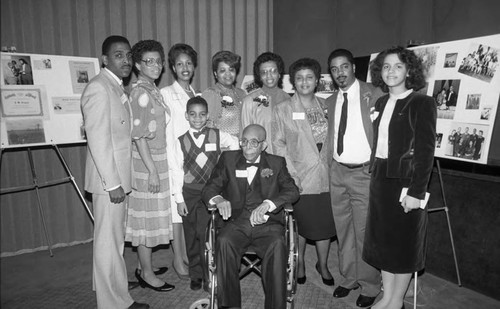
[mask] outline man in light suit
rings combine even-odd
[[[128,291],[127,271],[123,256],[125,223],[127,204],[128,199],[127,195],[131,190],[131,118],[129,102],[127,95],[124,91],[122,78],[130,76],[132,66],[130,44],[126,38],[119,36],[110,36],[103,42],[101,59],[104,67],[99,74],[90,81],[82,94],[81,103],[87,140],[87,153],[85,177],[85,190],[92,193],[95,220],[94,225],[93,268],[93,287],[96,291],[97,307],[105,309],[112,308],[124,308],[147,309],[149,305],[134,302]]]
[[[286,167],[285,158],[266,153],[266,131],[262,126],[254,124],[248,126],[242,131],[241,150],[223,152],[211,176],[202,193],[203,201],[207,204],[216,205],[222,218],[226,223],[217,236],[216,245],[217,281],[218,305],[222,308],[241,307],[241,295],[239,279],[239,272],[242,256],[250,246],[262,260],[262,279],[264,283],[265,301],[265,309],[277,309],[286,308],[286,265],[287,257],[283,221],[283,205],[295,202],[299,197],[299,192]]]
[[[337,298],[346,297],[352,290],[362,287],[356,303],[359,307],[369,307],[380,292],[380,272],[362,260],[362,255],[366,220],[368,208],[370,175],[369,170],[369,164],[373,141],[372,121],[375,102],[383,93],[380,89],[356,79],[354,59],[350,51],[343,49],[337,49],[331,53],[328,59],[328,65],[334,82],[339,89],[325,101],[328,107],[328,135],[327,139],[328,159],[330,170],[330,188],[332,207],[339,246],[339,271],[343,278],[332,295]]]

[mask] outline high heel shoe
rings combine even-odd
[[[165,292],[173,290],[176,287],[173,285],[171,285],[165,282],[162,286],[158,287],[153,286],[148,283],[144,280],[140,274],[140,271],[137,269],[136,268],[135,275],[141,287],[142,288],[146,288],[146,287],[159,292]]]
[[[331,279],[325,279],[322,274],[321,271],[320,267],[318,263],[316,263],[315,267],[317,271],[320,275],[324,284],[328,286],[334,286],[334,280],[333,276]]]

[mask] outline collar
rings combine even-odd
[[[413,91],[413,89],[410,89],[402,93],[396,95],[389,93],[391,99],[396,100],[403,99],[410,95]]]
[[[260,163],[261,156],[260,154],[254,162],[249,162],[251,161],[246,160],[246,163],[256,163],[256,164]]]
[[[204,126],[199,130],[194,129],[190,127],[189,130],[190,133],[192,134],[196,133],[201,132],[207,129],[207,126],[206,125]]]
[[[104,66],[104,70],[106,70],[113,78],[120,86],[123,84],[123,80],[121,79],[117,76],[111,71],[105,67]]]
[[[358,79],[355,79],[354,83],[345,91],[339,88],[339,92],[340,96],[343,96],[344,93],[347,93],[349,98],[349,92],[351,95],[356,94],[360,92],[360,85]]]

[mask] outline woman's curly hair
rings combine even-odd
[[[417,91],[423,88],[426,83],[421,60],[416,55],[413,51],[400,46],[395,46],[380,52],[371,63],[370,72],[373,85],[380,87],[384,92],[388,92],[388,87],[382,79],[381,73],[386,56],[393,54],[397,55],[401,62],[405,64],[408,71],[408,76],[405,81],[405,88]]]
[[[163,63],[165,60],[165,55],[163,47],[160,42],[153,40],[142,40],[138,42],[132,47],[131,53],[132,51],[132,57],[134,64],[137,63],[141,64],[140,63],[142,59],[143,54],[147,52],[158,52]],[[137,70],[135,66],[135,64],[133,67],[137,74]]]
[[[230,51],[218,51],[212,58],[212,69],[213,73],[216,73],[218,68],[219,63],[223,62],[225,63],[230,67],[235,69],[237,75],[239,74],[241,66],[241,57],[238,55]],[[217,79],[215,75],[215,80],[217,83]],[[236,83],[236,77],[234,83],[235,85]]]
[[[308,69],[312,70],[318,82],[320,81],[321,77],[321,66],[319,62],[317,60],[309,58],[301,58],[290,65],[289,70],[289,74],[290,82],[292,85],[294,90],[295,88],[295,76],[297,72],[304,69]]]
[[[283,59],[277,54],[270,52],[265,52],[258,56],[253,65],[254,82],[260,87],[264,86],[260,74],[260,65],[267,62],[273,62],[276,64],[279,74],[278,87],[281,88],[283,87],[283,77],[285,73],[285,67]]]

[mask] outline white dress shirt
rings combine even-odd
[[[361,114],[360,89],[360,85],[357,79],[346,92],[339,89],[339,91],[335,108],[335,115],[334,124],[335,128],[334,133],[334,145],[337,145],[340,121],[344,99],[343,94],[347,93],[348,102],[347,123],[343,143],[344,145],[342,154],[338,155],[337,151],[334,151],[333,158],[338,162],[349,164],[359,164],[364,163],[370,160],[371,150],[369,142],[366,135]]]

